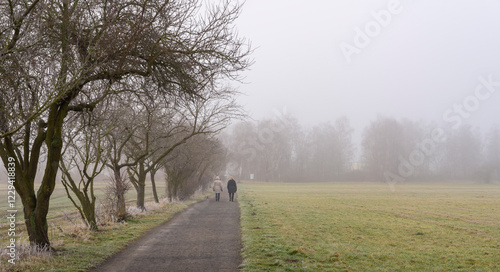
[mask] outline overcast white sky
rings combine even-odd
[[[348,116],[355,128],[359,131],[378,115],[448,123],[454,122],[442,120],[446,112],[449,119],[458,117],[453,108],[454,104],[469,103],[470,117],[462,120],[488,128],[490,123],[500,123],[500,85],[495,92],[490,94],[485,87],[478,92],[481,99],[474,101],[475,89],[480,83],[479,76],[487,79],[490,74],[494,82],[500,82],[500,1],[488,0],[475,1],[387,0],[341,0],[331,1],[309,0],[247,0],[237,24],[240,35],[250,39],[255,50],[254,56],[255,62],[250,71],[244,73],[246,84],[239,86],[239,90],[246,94],[238,100],[254,118],[272,117],[274,110],[291,112],[304,124],[315,124],[334,120],[343,115]],[[355,46],[356,28],[367,34],[367,26],[372,36],[369,44],[352,55],[349,64],[340,46]],[[383,14],[383,10],[395,12],[387,26],[377,29],[373,13]]]

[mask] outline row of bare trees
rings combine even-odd
[[[296,119],[289,115],[285,115],[271,119],[266,119],[255,122],[243,122],[235,125],[225,138],[225,144],[229,151],[229,157],[230,163],[228,169],[233,173],[239,173],[240,178],[247,179],[252,175],[254,179],[268,181],[328,181],[342,179],[350,171],[355,149],[352,140],[353,129],[346,117],[339,118],[333,123],[326,123],[315,126],[308,130],[302,128]]]
[[[280,116],[276,118],[238,124],[226,135],[225,144],[229,150],[230,168],[233,173],[239,173],[240,178],[270,181],[307,181],[358,180],[372,180],[393,182],[411,180],[466,180],[482,182],[490,182],[500,179],[500,127],[494,126],[485,135],[477,128],[467,125],[455,129],[437,126],[436,124],[382,117],[375,119],[364,129],[357,159],[355,155],[356,147],[353,143],[353,129],[346,117],[339,118],[333,123],[320,124],[308,129],[302,128],[292,116]]]
[[[370,123],[364,132],[362,146],[362,157],[368,177],[373,179],[393,181],[412,180],[474,180],[488,183],[500,179],[500,130],[499,126],[494,126],[486,133],[482,133],[479,128],[464,124],[460,127],[455,129],[422,122],[415,122],[408,120],[398,120],[391,118],[380,117]]]
[[[62,182],[91,228],[95,228],[95,196],[93,192],[93,180],[106,168],[112,170],[116,195],[117,217],[125,218],[124,194],[128,188],[125,174],[128,174],[137,192],[137,206],[144,208],[145,173],[153,174],[166,164],[171,153],[194,137],[208,138],[226,125],[229,118],[238,115],[233,99],[235,92],[225,87],[224,81],[238,79],[238,73],[248,67],[249,44],[237,36],[233,24],[242,6],[225,1],[213,6],[199,0],[121,0],[57,1],[37,0],[5,0],[0,5],[0,155],[5,165],[9,158],[15,158],[16,172],[15,188],[22,201],[28,234],[31,244],[49,248],[47,213],[59,170],[63,173]],[[40,186],[34,185],[39,166],[43,167]],[[42,158],[46,163],[40,164]]]
[[[154,199],[158,204],[159,200],[155,178],[158,171],[162,170],[168,174],[168,181],[173,180],[175,175],[172,168],[188,159],[192,166],[186,171],[192,174],[200,172],[194,182],[187,177],[177,178],[175,183],[168,183],[169,196],[171,200],[178,198],[178,193],[189,182],[193,183],[192,187],[196,189],[206,184],[207,176],[219,171],[224,161],[224,151],[213,138],[231,119],[239,115],[240,110],[233,100],[232,91],[226,90],[205,96],[203,100],[191,97],[184,99],[171,97],[169,101],[176,102],[157,101],[146,94],[124,93],[119,96],[109,98],[98,106],[91,112],[71,114],[65,128],[63,156],[60,164],[63,185],[71,199],[90,229],[97,229],[95,210],[96,198],[93,188],[95,179],[106,169],[111,172],[110,195],[115,205],[112,209],[117,220],[125,220],[127,216],[126,210],[125,195],[132,185],[136,192],[136,207],[145,211],[145,199],[146,177],[150,178]],[[205,171],[215,165],[219,167],[210,171]],[[194,190],[182,195],[190,196]],[[215,156],[216,160],[210,160],[210,156]]]

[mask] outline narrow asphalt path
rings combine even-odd
[[[237,271],[242,260],[240,255],[241,245],[240,225],[239,218],[240,213],[237,201],[229,202],[227,192],[222,192],[220,201],[216,202],[213,195],[207,200],[193,205],[173,218],[168,222],[154,229],[119,253],[113,256],[93,271],[104,271],[108,272],[117,271],[167,271],[171,272],[180,271],[198,272],[211,271]]]

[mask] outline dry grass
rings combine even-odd
[[[38,271],[42,270],[61,271],[84,271],[94,267],[107,258],[121,249],[148,230],[166,221],[176,213],[182,210],[192,203],[205,199],[205,195],[197,195],[190,200],[182,202],[170,203],[165,197],[158,203],[149,200],[145,203],[146,211],[144,212],[134,207],[133,199],[129,200],[127,211],[130,216],[127,222],[117,222],[109,213],[108,203],[100,201],[96,208],[99,231],[95,232],[89,230],[75,209],[69,205],[67,209],[62,209],[58,207],[56,212],[52,212],[49,222],[49,239],[55,251],[51,252],[35,247],[30,246],[23,222],[17,218],[16,227],[16,243],[17,258],[16,265],[11,265],[7,262],[10,258],[6,247],[8,242],[7,229],[0,229],[0,245],[2,249],[0,253],[0,271]]]

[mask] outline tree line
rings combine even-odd
[[[0,156],[6,166],[9,158],[14,158],[16,179],[14,186],[22,202],[25,221],[30,243],[50,250],[47,215],[58,175],[62,173],[62,183],[90,229],[96,229],[95,210],[94,179],[106,169],[112,173],[112,186],[115,217],[119,220],[126,220],[125,192],[130,189],[128,180],[137,193],[137,206],[144,210],[145,175],[150,175],[156,202],[158,198],[155,188],[155,173],[161,169],[168,173],[169,198],[177,198],[189,195],[197,187],[189,184],[206,182],[208,176],[222,167],[218,161],[225,151],[214,135],[227,125],[230,119],[240,116],[241,112],[234,99],[237,92],[226,85],[230,80],[239,80],[239,72],[245,70],[251,63],[249,56],[251,50],[248,41],[238,36],[233,23],[240,13],[241,5],[222,0],[218,5],[196,0],[155,1],[141,0],[96,0],[84,1],[8,0],[0,3]],[[35,180],[41,171],[40,186],[35,185]]]
[[[465,124],[457,128],[447,127],[440,127],[436,124],[422,121],[400,120],[387,117],[379,117],[371,121],[363,131],[359,147],[354,143],[353,136],[354,131],[347,117],[342,117],[333,122],[329,122],[305,128],[292,116],[287,115],[263,120],[242,122],[235,125],[222,138],[228,150],[229,168],[232,173],[238,173],[242,179],[251,179],[266,181],[276,181],[307,182],[314,181],[353,180],[360,181],[369,180],[389,182],[443,180],[452,181],[465,180],[489,183],[500,180],[500,128],[497,124],[484,133],[476,127]]]

